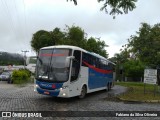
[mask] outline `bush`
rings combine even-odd
[[[128,77],[142,77],[144,74],[144,70],[145,66],[141,61],[137,60],[131,60],[127,62],[124,64],[124,66],[125,76]]]
[[[12,80],[14,84],[20,84],[27,83],[29,81],[31,74],[28,70],[20,69],[22,70],[17,70],[13,71],[12,76]]]

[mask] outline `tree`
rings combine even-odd
[[[144,73],[144,71],[145,65],[139,60],[130,60],[126,62],[125,62],[123,66],[124,66],[124,71],[125,69],[124,73],[126,77],[138,78],[138,77],[141,78],[139,77],[143,77]]]
[[[53,30],[51,33],[52,40],[54,41],[54,45],[64,44],[63,41],[65,37],[65,33],[60,30],[61,29],[57,27],[54,29]]]
[[[5,52],[1,52],[0,57],[0,65],[23,65],[24,64],[24,60],[22,55],[18,54]]]
[[[132,80],[136,81],[135,77],[142,77],[143,75],[144,69],[147,65],[147,67],[155,68],[159,66],[160,66],[160,28],[160,24],[156,24],[152,26],[146,23],[142,23],[140,29],[139,27],[139,31],[137,31],[135,35],[131,35],[131,36],[128,40],[129,43],[128,44],[123,46],[123,50],[121,50],[121,53],[117,55],[119,56],[116,58],[120,58],[117,63],[119,63],[115,66],[119,69],[120,69],[119,66],[123,65],[123,71],[124,75],[128,77],[132,77]],[[116,60],[115,58],[112,60]]]
[[[114,16],[115,19],[115,15],[118,14],[123,14],[123,13],[127,14],[129,10],[130,11],[131,11],[136,8],[135,2],[136,4],[137,0],[96,0],[100,3],[100,2],[104,2],[104,3],[100,10],[103,11],[104,9],[106,13],[110,13],[109,14]],[[76,6],[77,4],[77,0],[71,0],[69,1],[73,1]],[[108,8],[111,8],[110,12],[108,12]]]
[[[116,73],[116,79],[121,80],[125,79],[124,78],[124,66],[123,66],[128,60],[129,55],[128,57],[129,54],[127,50],[127,48],[123,48],[125,49],[120,51],[122,52],[118,53],[117,53],[114,55],[115,56],[109,59],[110,60],[117,65],[115,67]]]
[[[108,58],[108,54],[105,49],[105,47],[108,47],[108,45],[106,45],[104,41],[96,40],[95,38],[91,37],[87,40],[86,49],[86,50],[99,54],[104,57],[107,58]]]
[[[158,65],[160,65],[160,34],[160,24],[156,24],[153,26],[149,25],[146,23],[142,23],[142,24],[139,30],[136,35],[132,35],[129,40],[128,46],[130,47],[130,51],[133,52],[137,59],[141,60],[143,62],[148,66],[155,68]]]
[[[122,61],[122,56],[120,54],[116,53],[115,55],[114,53],[114,57],[108,59],[117,65],[115,67],[116,76],[116,80],[121,80],[122,79],[121,70],[120,71],[121,67],[120,69]]]
[[[33,35],[31,42],[31,46],[37,53],[38,51],[41,47],[49,46],[54,45],[55,45],[55,42],[52,38],[51,32],[49,32],[44,30],[40,30],[38,31],[34,34]]]
[[[105,47],[107,47],[107,46],[104,41],[99,40],[101,39],[96,40],[96,39],[92,37],[91,36],[88,40],[86,34],[83,29],[77,26],[72,25],[72,27],[66,26],[67,27],[66,32],[66,40],[64,41],[68,41],[64,44],[68,43],[66,44],[77,46],[89,51],[92,52],[102,55],[102,56],[107,58],[108,56],[107,51],[106,53]]]
[[[73,25],[70,27],[66,25],[65,33],[66,35],[64,42],[64,44],[72,45],[80,47],[85,49],[86,47],[85,48],[86,44],[86,38],[84,30],[78,26],[75,26]]]
[[[60,28],[56,28],[51,32],[46,31],[42,30],[38,31],[34,34],[33,35],[31,42],[31,45],[33,49],[37,52],[42,47],[56,45],[71,45],[80,47],[91,52],[94,52],[98,54],[102,55],[102,56],[107,58],[108,56],[108,54],[106,50],[105,49],[107,46],[104,41],[91,37],[88,40],[86,34],[82,28],[81,27],[72,25],[71,27],[67,26],[66,27],[65,31],[61,31]]]

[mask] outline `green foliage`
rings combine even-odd
[[[116,85],[119,85],[127,87],[131,87],[135,86],[144,87],[144,83],[138,82],[117,82]]]
[[[52,32],[50,32],[52,37],[53,42],[54,40],[55,45],[64,44],[65,33],[60,30],[60,28],[56,27],[55,30],[54,28]]]
[[[55,28],[53,31],[49,32],[41,30],[35,33],[33,36],[31,43],[32,48],[37,52],[42,47],[56,45],[71,45],[80,47],[91,52],[94,52],[98,54],[102,55],[102,56],[107,58],[108,56],[108,54],[106,50],[105,49],[107,46],[103,40],[102,42],[99,38],[98,40],[95,38],[91,37],[88,39],[87,40],[86,34],[83,29],[78,26],[75,26],[73,25],[70,27],[66,25],[66,27],[65,31],[61,31],[60,28]]]
[[[80,41],[84,40],[84,34],[85,34],[83,30],[81,30],[83,29],[77,26],[71,26],[73,27],[68,27],[68,38],[72,40],[76,40],[77,41],[76,44],[79,40]]]
[[[116,71],[118,79],[120,79],[119,75],[120,76],[121,76],[119,71],[122,69],[123,69],[124,75],[127,77],[133,77],[131,78],[138,77],[142,77],[144,69],[146,66],[151,68],[155,68],[159,66],[160,66],[160,28],[160,24],[156,24],[153,26],[149,25],[146,23],[142,23],[141,27],[140,27],[138,32],[136,32],[136,35],[132,35],[128,40],[129,43],[125,45],[122,46],[123,48],[119,54],[115,54],[115,55],[111,60],[116,63]]]
[[[51,45],[55,45],[55,41],[53,41],[52,37],[50,32],[44,30],[40,30],[38,31],[34,34],[33,35],[31,43],[32,48],[37,52],[38,52],[39,48]]]
[[[0,52],[0,65],[23,65],[24,63],[23,55],[22,57],[20,54],[16,54],[5,52]]]
[[[142,25],[136,35],[132,35],[129,40],[129,44],[128,45],[131,50],[130,51],[134,53],[136,57],[146,64],[146,65],[151,67],[156,68],[157,65],[160,65],[160,34],[160,24],[156,24],[153,26],[151,26],[146,23],[142,23]]]
[[[158,86],[155,86],[150,84],[146,84],[145,89],[146,89],[146,93],[144,95],[144,83],[136,82],[118,82],[115,84],[123,86],[128,87],[128,91],[127,92],[123,94],[118,96],[120,99],[128,101],[145,101],[143,102],[154,100],[160,100],[160,94],[158,90]],[[155,88],[153,87],[156,87],[155,96],[154,95],[154,90]]]
[[[117,14],[123,14],[123,13],[127,14],[129,10],[130,11],[131,11],[136,8],[135,3],[138,1],[136,0],[97,0],[100,4],[100,2],[104,2],[104,3],[100,10],[103,11],[104,9],[107,14],[109,9],[110,10],[109,14],[115,16]],[[77,4],[77,0],[71,0],[69,1],[73,1],[76,6]]]
[[[65,32],[63,33],[65,33],[65,37],[62,43],[62,44],[67,45],[71,45],[80,47],[85,49],[86,45],[86,41],[88,41],[86,39],[84,30],[78,26],[76,26],[72,25],[72,27],[66,26]]]
[[[116,79],[118,80],[122,80],[123,78],[121,71],[124,70],[122,71],[126,70],[123,68],[123,64],[128,61],[129,55],[128,51],[126,49],[122,51],[120,51],[122,52],[118,54],[117,52],[114,56],[115,57],[110,58],[110,62],[111,61],[116,64],[115,71],[116,69]]]
[[[108,56],[107,51],[106,53],[105,47],[107,47],[107,46],[104,41],[96,40],[95,38],[91,37],[87,40],[87,44],[85,49],[89,51],[91,51],[95,53],[99,54],[107,58]]]
[[[124,63],[125,76],[128,77],[142,77],[144,73],[144,69],[145,67],[143,63],[138,60],[131,60]]]
[[[128,77],[142,77],[144,69],[146,66],[151,68],[155,68],[159,66],[160,66],[160,28],[160,24],[156,24],[153,26],[149,25],[146,23],[142,23],[141,27],[140,27],[138,32],[136,32],[136,35],[132,35],[128,40],[129,43],[127,45],[121,46],[123,47],[123,51],[121,48],[121,53],[119,54],[115,54],[115,55],[111,60],[116,63],[116,72],[119,80],[120,73],[119,75],[119,72],[121,68],[119,67],[123,66],[124,75]]]
[[[25,70],[23,69],[21,70],[14,70],[12,74],[12,79],[14,84],[23,84],[28,82],[31,76],[31,74],[29,70]]]

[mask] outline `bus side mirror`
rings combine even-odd
[[[70,60],[72,60],[76,58],[73,56],[69,56],[67,57],[66,58],[65,63],[65,67],[69,67],[70,63]]]

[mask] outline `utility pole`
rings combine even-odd
[[[26,53],[30,51],[25,50],[24,52],[22,49],[22,53],[24,53],[24,69],[25,69],[26,57]]]

